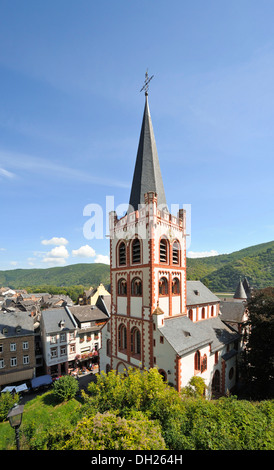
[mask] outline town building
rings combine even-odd
[[[40,327],[45,367],[45,373],[55,377],[67,374],[71,363],[74,361],[76,353],[76,335],[77,325],[72,315],[66,307],[50,309],[42,311],[41,318]]]
[[[110,298],[110,293],[101,282],[98,287],[95,288],[91,287],[87,290],[84,290],[83,294],[81,294],[78,298],[78,304],[81,305],[96,305],[97,299],[101,296]]]
[[[69,311],[73,316],[77,324],[75,350],[75,362],[74,366],[85,367],[89,369],[93,366],[98,364],[98,352],[101,347],[101,330],[109,318],[109,311],[104,299],[100,298],[96,305],[77,306],[69,307]],[[101,308],[97,307],[99,303]]]
[[[33,319],[24,312],[17,311],[15,312],[0,312],[0,388],[7,384],[14,384],[26,381],[32,379],[35,375],[35,349],[34,330]]]
[[[148,96],[146,91],[145,106],[127,214],[119,219],[114,211],[110,213],[110,268],[111,290],[111,317],[102,331],[102,348],[100,352],[100,370],[125,372],[131,367],[146,369],[157,367],[165,379],[178,390],[185,386],[193,375],[198,375],[204,378],[210,393],[221,394],[235,387],[237,372],[237,353],[239,336],[237,332],[224,323],[219,315],[219,299],[200,282],[187,283],[186,278],[186,214],[184,208],[174,215],[168,211],[148,102]]]

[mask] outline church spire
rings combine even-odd
[[[146,89],[145,98],[145,105],[141,130],[134,172],[130,197],[128,213],[138,210],[138,205],[146,203],[145,202],[144,194],[150,191],[157,193],[157,202],[162,208],[166,207],[166,199],[159,162],[155,139],[153,130],[148,101],[148,94]]]

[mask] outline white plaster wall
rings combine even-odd
[[[181,309],[180,307],[181,301],[180,303],[181,296],[177,295],[172,297],[172,315],[180,314],[181,313]]]
[[[127,313],[127,297],[125,296],[117,296],[117,313],[126,315]]]
[[[132,316],[140,318],[142,317],[142,304],[143,300],[142,297],[131,297],[130,300],[130,306],[131,310],[130,311]]]

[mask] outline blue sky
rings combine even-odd
[[[274,239],[273,195],[274,103],[274,2],[270,0],[193,1],[177,0],[113,1],[73,0],[0,0],[0,149],[0,269],[46,267],[85,262],[108,261],[109,241],[106,237],[106,196],[114,198],[114,207],[128,202],[138,143],[144,104],[144,94],[140,93],[146,70],[154,76],[149,89],[149,103],[168,204],[191,204],[191,223],[190,254],[227,253]],[[98,204],[103,210],[103,239],[87,239],[83,231],[84,225],[90,218],[83,211],[88,204]]]

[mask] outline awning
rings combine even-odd
[[[10,393],[14,391],[16,393],[22,392],[23,391],[27,391],[28,389],[27,385],[25,383],[18,386],[7,386],[0,392],[10,392]]]
[[[32,378],[31,384],[32,388],[34,388],[45,385],[48,385],[52,383],[52,377],[49,375],[42,375],[44,376],[37,377],[33,379]]]

